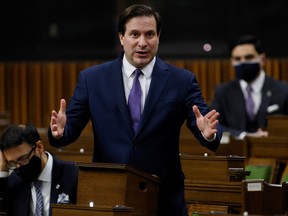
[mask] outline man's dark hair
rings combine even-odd
[[[150,7],[146,5],[140,4],[135,4],[137,5],[133,5],[125,9],[119,17],[118,22],[118,33],[120,33],[123,35],[125,34],[126,28],[126,23],[132,18],[136,17],[149,16],[154,16],[154,17],[156,21],[157,34],[158,34],[162,31],[161,30],[162,23],[160,15]]]
[[[236,46],[246,44],[250,44],[254,46],[256,50],[259,54],[262,54],[264,51],[263,47],[262,42],[257,36],[249,35],[245,35],[238,38],[230,43],[229,49],[230,55],[232,51]]]
[[[26,143],[31,145],[32,146],[36,144],[40,139],[40,136],[36,128],[31,124],[26,124],[28,125],[11,125],[6,128],[3,132],[0,142],[0,148],[2,151],[14,147],[18,146],[25,142]]]

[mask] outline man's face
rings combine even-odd
[[[258,53],[255,48],[252,44],[242,44],[244,45],[239,45],[234,48],[231,53],[231,61],[232,65],[236,65],[240,63],[249,62],[260,62],[260,66],[263,67],[264,61],[264,56]]]
[[[8,163],[12,163],[18,166],[20,166],[28,163],[30,159],[34,152],[34,148],[29,144],[25,143],[22,144],[8,149],[3,152]]]
[[[141,68],[147,65],[153,58],[157,54],[160,35],[157,34],[156,21],[153,16],[146,17],[148,16],[143,16],[141,17],[135,17],[130,19],[126,24],[126,30],[124,35],[119,34],[119,38],[124,50],[126,58],[127,58],[128,62],[137,68]]]

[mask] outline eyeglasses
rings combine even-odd
[[[30,159],[31,155],[35,149],[35,145],[33,145],[31,150],[30,150],[28,154],[22,156],[16,161],[7,161],[6,163],[6,167],[11,170],[12,170],[16,169],[20,164],[20,166],[25,165],[29,163],[31,158]]]

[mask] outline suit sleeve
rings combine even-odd
[[[195,75],[192,75],[190,81],[188,85],[187,95],[185,100],[186,108],[188,112],[188,117],[186,121],[186,124],[193,134],[199,141],[201,145],[213,151],[216,151],[220,143],[220,141],[222,137],[222,128],[220,124],[217,125],[217,130],[216,139],[212,141],[207,141],[203,136],[199,129],[198,129],[196,121],[196,117],[192,109],[192,105],[197,105],[200,111],[203,116],[207,114],[210,110],[207,104],[204,100],[202,96],[201,90],[196,79]]]

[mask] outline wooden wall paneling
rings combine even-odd
[[[221,83],[221,69],[222,71],[221,65],[221,61],[219,60],[212,60],[208,62],[208,67],[206,71],[207,95],[207,96],[206,100],[209,104],[212,99],[214,95],[214,92],[215,86]]]
[[[65,98],[69,103],[69,100],[73,93],[73,91],[76,85],[79,72],[78,69],[79,62],[65,62],[63,68],[63,81],[62,79],[63,85],[65,87],[63,90],[63,96],[61,97]]]
[[[102,63],[104,61],[90,60],[85,61],[69,61],[63,62],[59,61],[55,62],[0,62],[0,110],[11,112],[11,123],[26,123],[26,121],[33,122],[40,127],[45,127],[49,124],[51,111],[59,109],[59,103],[61,98],[65,98],[68,103],[78,79],[78,74],[84,69],[96,64]],[[176,59],[167,61],[179,67],[182,67],[191,71],[195,74],[203,94],[203,98],[209,103],[213,97],[215,85],[232,80],[235,76],[234,68],[230,64],[229,59]],[[269,76],[288,82],[288,59],[267,59],[266,69]]]
[[[187,61],[185,64],[185,69],[192,71],[195,75],[199,85],[202,92],[202,95],[203,97],[205,101],[207,97],[206,80],[206,72],[205,74],[206,68],[206,64],[204,64],[205,61],[201,59],[197,60],[195,60]]]
[[[186,67],[185,62],[184,60],[176,59],[177,60],[169,59],[168,58],[167,63],[168,63],[177,67],[184,68]]]
[[[203,60],[199,60],[200,67],[199,76],[200,74],[199,82],[202,93],[202,95],[205,101],[208,101],[209,97],[208,99],[208,87],[207,78],[208,80],[207,69],[208,67],[206,63],[205,63],[206,61],[202,59]]]
[[[20,111],[19,113],[20,108],[19,97],[20,97],[19,92],[19,75],[18,77],[19,71],[19,64],[18,62],[16,63],[11,63],[8,65],[7,72],[8,77],[7,78],[8,85],[7,88],[7,96],[8,106],[7,108],[10,112],[11,110],[11,122],[14,123],[20,123]]]
[[[18,78],[18,82],[17,84],[19,87],[19,98],[18,96],[19,105],[18,109],[19,113],[19,123],[23,124],[27,123],[28,118],[27,113],[28,115],[28,105],[29,107],[28,100],[28,90],[27,69],[28,71],[27,65],[25,62],[21,62],[20,64],[19,62],[19,71],[17,74]]]
[[[272,75],[272,61],[270,59],[266,59],[264,67],[265,73],[270,76]]]
[[[229,79],[230,77],[229,81],[235,79],[235,72],[234,68],[230,63],[229,61],[229,66],[227,71],[229,71]]]
[[[280,78],[280,61],[277,59],[266,59],[266,61],[264,67],[266,74],[270,76],[274,77],[274,78],[279,80]]]
[[[281,77],[280,79],[284,81],[288,82],[288,60],[286,59],[280,59],[280,67]]]
[[[279,59],[273,59],[272,62],[272,75],[275,79],[280,80],[281,75],[279,74],[281,73],[280,70],[280,63]]]
[[[49,101],[53,99],[50,96],[50,89],[51,87],[49,79],[49,73],[47,70],[47,63],[40,63],[40,68],[41,78],[39,81],[41,84],[41,89],[42,107],[42,123],[40,127],[48,127],[50,121],[50,117],[52,109],[56,109],[55,110],[59,109],[59,107],[54,107],[52,108],[50,104],[52,103]],[[50,109],[51,107],[51,111]]]
[[[46,100],[47,105],[43,107],[43,115],[46,123],[44,127],[48,125],[50,120],[51,111],[55,109],[57,112],[59,109],[60,100],[63,96],[62,76],[61,65],[59,62],[45,62],[43,66],[43,90],[43,100]]]
[[[34,124],[35,124],[36,127],[40,127],[43,123],[43,105],[42,100],[43,102],[42,93],[43,87],[41,81],[42,77],[41,76],[41,69],[42,71],[41,63],[37,62],[32,62],[34,63],[29,63],[28,78],[28,117],[30,122]]]

